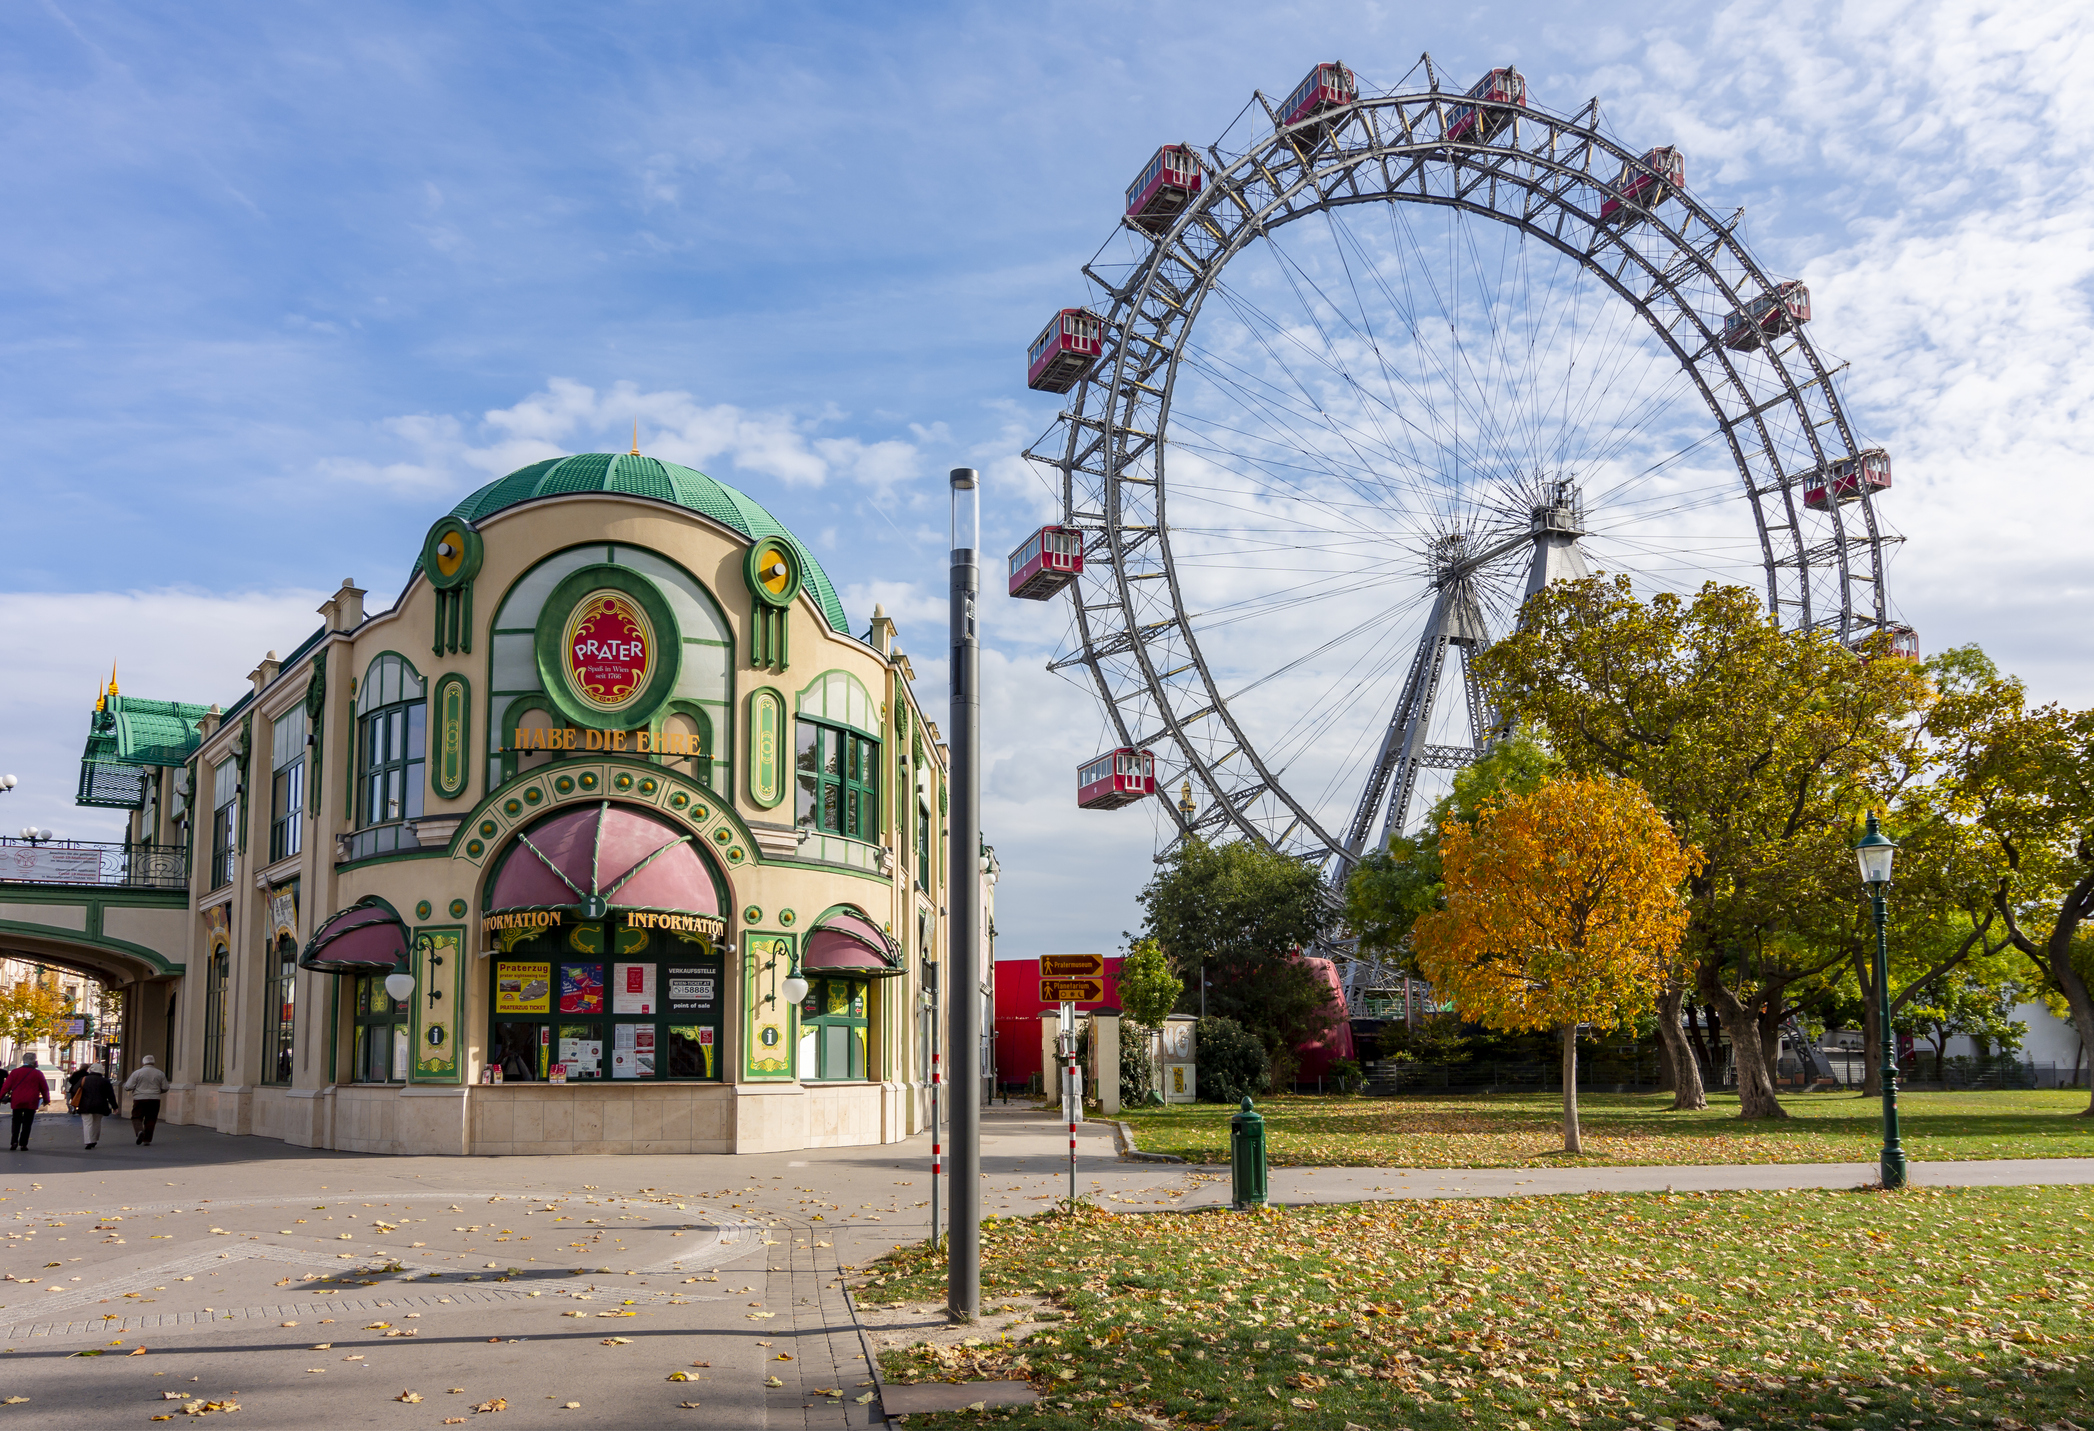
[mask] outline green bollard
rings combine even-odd
[[[1241,1110],[1231,1118],[1231,1157],[1233,1205],[1239,1208],[1264,1206],[1267,1196],[1267,1175],[1264,1120],[1253,1108],[1251,1097],[1243,1096]]]

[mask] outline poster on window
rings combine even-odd
[[[669,1012],[676,1014],[696,1014],[710,1017],[717,1012],[720,971],[715,967],[693,966],[689,967],[672,967],[667,970]]]
[[[653,963],[613,964],[613,1014],[651,1014],[657,1012],[656,967]]]
[[[650,1025],[616,1024],[612,1061],[612,1077],[617,1078],[652,1078],[655,1073],[655,1028]]]
[[[498,1015],[519,1014],[544,1014],[550,1012],[552,966],[546,962],[516,961],[496,961],[496,1011]]]
[[[560,968],[559,1012],[563,1014],[600,1014],[604,1008],[603,968],[602,964],[562,964]]]
[[[558,1060],[567,1067],[567,1077],[574,1079],[599,1079],[604,1045],[594,1025],[561,1029],[558,1047]]]

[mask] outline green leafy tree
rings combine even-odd
[[[1783,631],[1749,589],[1708,585],[1690,599],[1663,592],[1646,603],[1635,598],[1625,577],[1555,583],[1527,600],[1519,629],[1484,653],[1478,665],[1500,711],[1540,728],[1570,774],[1622,776],[1640,785],[1680,838],[1706,857],[1686,887],[1690,917],[1683,947],[1691,977],[1660,990],[1657,1027],[1674,1065],[1676,1089],[1701,1080],[1678,1017],[1688,986],[1717,1010],[1737,1054],[1741,1117],[1786,1118],[1774,1090],[1771,1044],[1798,991],[1848,957],[1809,936],[1852,916],[1859,895],[1851,855],[1854,819],[1916,766],[1917,717],[1929,697],[1929,684],[1912,661],[1858,658],[1823,632]]]
[[[2021,681],[2001,674],[1975,651],[1959,668],[1945,672],[1940,696],[1926,723],[1942,773],[1933,793],[1945,809],[1980,832],[1992,861],[1992,904],[2002,918],[2013,946],[2029,960],[2045,985],[2064,999],[2083,1038],[2094,1028],[2094,995],[2080,951],[2082,932],[2094,916],[2094,710],[2073,711],[2051,704],[2030,709]]]
[[[1141,1071],[1135,1101],[1147,1102],[1159,1079],[1154,1069],[1153,1038],[1176,1006],[1184,990],[1184,983],[1173,973],[1157,941],[1151,938],[1134,938],[1122,960],[1116,983],[1123,1014],[1139,1037],[1123,1040],[1123,1064],[1130,1052],[1137,1054]]]
[[[1236,1103],[1246,1096],[1264,1093],[1272,1085],[1266,1048],[1259,1038],[1233,1019],[1221,1017],[1201,1018],[1195,1026],[1195,1079],[1198,1098],[1207,1102]]]
[[[1207,978],[1207,1013],[1233,1020],[1261,1041],[1270,1065],[1290,1063],[1293,1050],[1322,1036],[1338,1017],[1327,984],[1296,952],[1314,945],[1332,924],[1335,913],[1317,869],[1246,840],[1218,846],[1187,839],[1174,848],[1139,897],[1145,913],[1143,934],[1159,946],[1173,971],[1191,987],[1187,999],[1197,1010],[1199,981]]]
[[[1150,1031],[1160,1029],[1179,1001],[1184,991],[1184,982],[1173,973],[1160,945],[1152,938],[1134,939],[1121,963],[1117,981],[1118,994],[1125,1018]]]
[[[1943,1081],[1946,1045],[1953,1036],[1968,1036],[1992,1052],[2011,1052],[2021,1046],[2026,1029],[2011,1013],[2031,992],[2027,985],[2011,976],[1987,978],[1988,969],[1965,968],[1932,984],[1923,996],[1912,1000],[1891,1018],[1894,1030],[1928,1040],[1933,1046],[1934,1081]]]

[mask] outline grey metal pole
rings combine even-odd
[[[947,996],[952,1077],[948,1278],[948,1313],[958,1321],[975,1321],[980,1305],[980,1148],[982,896],[981,892],[979,636],[977,626],[979,519],[978,472],[958,467],[951,471],[950,672],[949,749],[951,754],[948,891],[951,986]]]

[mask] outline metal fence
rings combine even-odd
[[[1560,1062],[1516,1061],[1415,1062],[1387,1059],[1367,1063],[1366,1093],[1383,1096],[1425,1093],[1560,1092],[1562,1085]],[[1899,1086],[1908,1091],[2022,1090],[2084,1087],[2087,1076],[2083,1067],[2037,1062],[2008,1055],[1983,1058],[1948,1058],[1937,1080],[1930,1056],[1902,1065]],[[1655,1054],[1636,1057],[1581,1056],[1578,1074],[1578,1089],[1591,1092],[1650,1092],[1661,1087]],[[1806,1084],[1814,1088],[1858,1089],[1863,1086],[1867,1063],[1862,1054],[1827,1051],[1833,1078],[1807,1077],[1786,1057],[1775,1083],[1784,1092],[1803,1092]],[[1720,1077],[1704,1077],[1711,1091],[1735,1090],[1734,1076],[1726,1069]]]
[[[136,845],[120,842],[36,841],[8,838],[0,840],[0,883],[87,886],[117,886],[181,891],[188,888],[188,861],[185,847],[172,845]]]
[[[1508,1061],[1418,1062],[1389,1059],[1367,1063],[1367,1093],[1385,1095],[1437,1092],[1470,1093],[1562,1091],[1561,1061]],[[1577,1085],[1581,1091],[1602,1092],[1655,1091],[1659,1082],[1656,1056],[1580,1056]]]
[[[2085,1069],[2052,1062],[2040,1063],[2013,1055],[1994,1055],[1981,1058],[1961,1056],[1945,1059],[1937,1078],[1932,1055],[1923,1053],[1901,1063],[1899,1073],[1900,1088],[1916,1091],[2028,1090],[2082,1087],[2086,1082]],[[1844,1089],[1864,1086],[1868,1062],[1860,1051],[1826,1052],[1835,1078]]]

